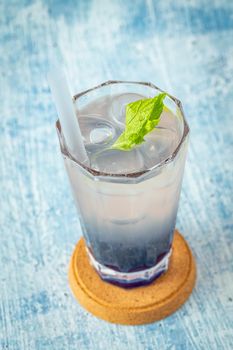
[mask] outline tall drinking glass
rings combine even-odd
[[[85,146],[89,156],[90,166],[84,165],[70,155],[58,120],[56,124],[60,142],[60,146],[78,210],[87,252],[91,263],[102,279],[123,286],[133,286],[149,283],[167,270],[172,249],[172,243],[175,226],[187,147],[189,128],[185,119],[180,101],[168,94],[164,101],[165,107],[159,124],[152,133],[147,135],[142,145],[129,152],[108,150],[124,128],[125,108],[127,103],[144,98],[153,97],[162,91],[150,83],[110,81],[74,96],[74,102]]]

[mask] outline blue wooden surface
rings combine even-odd
[[[171,0],[145,1],[99,1],[1,0],[0,5],[0,177],[0,220],[1,224],[0,251],[0,349],[6,350],[115,349],[153,350],[158,349],[233,349],[233,286],[232,243],[233,221],[232,208],[233,178],[232,174],[233,144],[233,3],[227,0],[211,1],[175,1]],[[192,247],[198,263],[198,278],[196,288],[186,305],[175,314],[161,322],[139,327],[126,327],[109,324],[90,315],[75,302],[69,290],[67,280],[67,266],[75,243],[82,234],[60,154],[54,124],[56,115],[45,76],[48,66],[58,57],[63,57],[74,91],[78,92],[108,79],[118,79],[151,81],[181,99],[191,128],[191,139],[177,225]]]

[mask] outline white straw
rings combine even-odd
[[[68,148],[71,155],[76,159],[82,163],[88,164],[88,158],[82,138],[77,116],[76,116],[73,102],[72,98],[66,77],[63,71],[56,69],[54,69],[49,72],[48,77],[49,84],[57,111],[61,126],[62,131]]]

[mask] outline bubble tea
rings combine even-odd
[[[75,96],[74,101],[83,140],[89,159],[89,166],[82,164],[70,155],[61,129],[57,123],[61,148],[77,207],[90,261],[102,279],[123,286],[134,286],[149,283],[167,270],[172,249],[172,242],[176,219],[187,146],[187,141],[189,130],[183,114],[180,102],[171,96],[166,96],[164,103],[165,105],[159,123],[152,132],[145,136],[145,142],[129,151],[115,150],[110,148],[125,128],[126,107],[128,103],[154,96],[162,91],[150,84],[143,83],[109,82]]]

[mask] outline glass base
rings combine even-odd
[[[123,287],[133,287],[138,286],[145,285],[150,283],[157,278],[167,271],[169,263],[169,259],[172,252],[172,247],[167,254],[154,266],[150,268],[143,270],[128,273],[117,271],[101,264],[96,260],[88,249],[86,249],[90,260],[91,264],[103,280]]]

